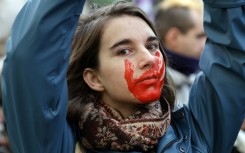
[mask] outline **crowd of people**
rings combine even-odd
[[[52,4],[46,1],[30,1],[25,5],[13,24],[15,18],[26,0],[0,0],[0,39],[1,63],[6,56],[1,84],[2,88],[4,116],[0,108],[0,153],[14,153],[49,152],[108,152],[112,151],[163,152],[173,152],[177,149],[183,152],[204,152],[245,153],[245,126],[241,126],[243,119],[244,97],[242,92],[244,81],[243,67],[245,46],[242,42],[245,38],[241,33],[244,25],[245,2],[234,2],[230,0],[219,1],[197,0],[134,0],[134,5],[125,2],[117,3],[113,0],[102,1],[90,0],[74,0],[70,2],[54,0]],[[139,81],[149,77],[157,77],[157,81],[153,80]],[[9,34],[11,39],[6,44]],[[220,18],[225,21],[220,24]],[[13,32],[9,31],[13,25]],[[233,84],[231,88],[228,83]],[[6,115],[6,125],[4,115]]]

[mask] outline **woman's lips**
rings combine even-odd
[[[143,84],[147,85],[148,84],[149,85],[154,84],[158,81],[158,77],[154,75],[149,75],[151,76],[143,76],[136,80],[136,84]]]

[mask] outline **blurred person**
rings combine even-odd
[[[189,89],[199,69],[199,59],[201,55],[205,42],[206,37],[204,32],[203,25],[202,17],[203,11],[203,3],[199,1],[195,0],[163,0],[159,5],[156,13],[155,20],[156,28],[163,42],[169,61],[169,70],[173,80],[176,87],[176,100],[177,106],[182,107],[183,104],[188,104]]]
[[[205,42],[206,38],[203,27],[202,23],[203,5],[202,1],[196,0],[165,0],[159,4],[158,12],[156,14],[156,26],[159,33],[163,41],[167,55],[169,59],[170,65],[170,73],[174,82],[176,86],[176,106],[181,107],[184,105],[182,104],[188,105],[188,101],[189,91],[191,85],[199,69],[199,58],[201,55]],[[232,153],[245,153],[245,123],[238,134]]]
[[[178,152],[199,153],[227,153],[231,150],[245,114],[244,96],[245,76],[244,70],[245,56],[244,32],[245,22],[244,4],[228,0],[219,0],[205,1],[205,27],[208,37],[204,51],[202,55],[200,65],[202,69],[191,88],[189,106],[172,112],[175,102],[172,87],[168,82],[167,59],[154,25],[144,12],[134,5],[127,3],[117,3],[97,10],[86,16],[80,16],[84,2],[84,0],[29,0],[16,19],[7,46],[7,54],[4,62],[2,84],[4,111],[11,143],[15,153],[74,153],[75,145],[77,140],[83,152],[155,152],[174,153]],[[227,22],[220,23],[220,18]]]

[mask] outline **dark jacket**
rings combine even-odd
[[[72,38],[83,6],[84,0],[30,0],[26,4],[16,19],[11,36],[8,41],[7,46],[7,55],[4,62],[2,82],[1,83],[3,99],[4,113],[6,119],[9,136],[12,147],[15,153],[74,153],[75,139],[75,133],[66,119],[68,95],[66,77],[66,73],[68,64]],[[201,58],[200,65],[202,71],[197,77],[191,89],[189,106],[172,113],[172,122],[167,132],[161,139],[158,146],[158,152],[171,153],[183,152],[194,153],[229,153],[231,150],[244,117],[245,107],[245,94],[244,92],[245,82],[245,13],[244,0],[205,0],[205,7],[204,24],[206,33],[208,37],[205,49]]]

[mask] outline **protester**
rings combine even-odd
[[[243,29],[245,25],[244,14],[244,2],[225,0],[219,0],[205,1],[205,27],[207,35],[207,43],[200,61],[202,70],[193,84],[190,94],[189,108],[185,107],[171,113],[174,105],[174,97],[172,93],[172,88],[168,82],[168,75],[166,70],[167,60],[165,54],[153,25],[148,17],[138,8],[127,3],[120,3],[97,10],[85,17],[79,19],[84,0],[30,0],[21,11],[14,24],[12,33],[7,45],[7,55],[4,63],[2,85],[4,109],[11,143],[15,153],[73,153],[76,141],[79,141],[82,152],[175,152],[230,153],[244,117],[244,97],[243,90],[245,83],[244,74],[245,50]],[[220,24],[220,18],[225,22]]]

